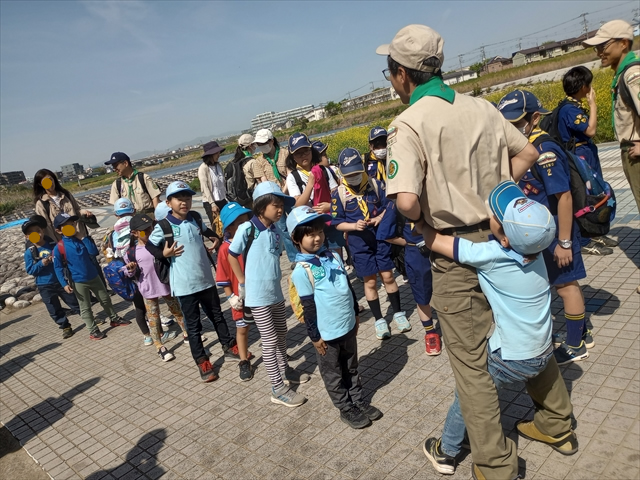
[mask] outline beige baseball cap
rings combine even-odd
[[[429,58],[434,57],[438,58],[442,67],[444,60],[444,55],[443,53],[444,41],[439,33],[427,26],[414,24],[402,28],[395,36],[390,44],[386,44],[379,46],[376,50],[376,54],[388,56],[403,66],[414,70],[431,73],[435,71],[435,68],[424,65],[424,61]]]
[[[254,137],[250,134],[246,133],[241,135],[238,139],[238,145],[242,147],[247,147],[253,143],[254,143]]]
[[[634,38],[632,26],[627,22],[623,20],[617,19],[608,22],[601,26],[594,37],[586,40],[582,43],[593,46],[602,44],[611,39],[627,39],[633,41]]]

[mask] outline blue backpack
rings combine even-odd
[[[105,278],[112,290],[125,300],[132,301],[136,291],[136,286],[133,280],[125,275],[122,270],[125,266],[123,261],[120,259],[114,259],[103,268]]]

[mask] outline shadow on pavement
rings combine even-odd
[[[29,335],[5,344],[1,345],[0,346],[0,358],[8,353],[9,353],[12,348],[23,343],[25,343],[35,337],[35,335]]]
[[[51,343],[36,350],[7,361],[0,365],[0,383],[4,382],[10,378],[34,360],[36,356],[59,347],[62,343]]]
[[[151,478],[157,478],[163,475],[167,471],[158,465],[157,459],[157,455],[164,445],[167,436],[166,429],[156,429],[143,435],[133,448],[127,454],[125,460],[122,464],[110,469],[97,471],[87,476],[85,480],[98,480],[109,475],[113,478],[121,478],[125,477],[138,478],[134,474],[134,467]]]
[[[0,324],[0,330],[1,330],[19,322],[26,319],[31,317],[31,315],[24,315]]]
[[[638,235],[637,229],[627,226],[621,226],[619,227],[615,227],[610,231],[609,236],[613,236],[618,237],[621,243],[625,242],[628,236],[632,238]],[[628,247],[620,245],[620,247],[630,260],[634,263],[637,268],[640,268],[640,254],[637,250],[629,251]],[[637,247],[637,238],[628,245]]]
[[[23,445],[56,422],[63,418],[73,405],[73,399],[77,396],[85,392],[97,384],[101,378],[96,377],[83,382],[57,397],[49,397],[36,405],[20,413],[5,424],[7,428],[18,441]],[[0,457],[2,457],[6,452],[0,450]]]

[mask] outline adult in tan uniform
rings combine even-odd
[[[612,99],[613,123],[617,139],[620,143],[623,170],[630,186],[639,211],[640,211],[640,58],[631,49],[634,37],[632,25],[623,20],[613,20],[604,24],[597,32],[595,36],[585,41],[587,45],[593,46],[601,60],[602,67],[610,67],[615,73],[612,85],[613,95]]]
[[[113,166],[119,178],[113,182],[110,193],[109,203],[113,205],[120,198],[125,197],[130,199],[138,213],[145,213],[153,217],[155,207],[158,205],[161,192],[153,179],[148,175],[133,168],[131,161],[128,155],[122,152],[114,152],[105,164]]]
[[[286,161],[289,152],[287,147],[280,147],[279,143],[270,130],[266,129],[257,130],[254,140],[257,146],[256,153],[259,153],[253,166],[254,172],[254,176],[261,181],[269,181],[277,183],[281,188],[284,193],[287,193],[285,180],[287,176]]]
[[[410,25],[400,30],[390,44],[380,46],[375,53],[387,56],[388,68],[384,72],[403,102],[411,106],[392,122],[388,131],[387,196],[396,198],[398,210],[419,227],[422,221],[445,234],[463,237],[476,242],[488,241],[490,214],[487,203],[490,191],[499,183],[512,177],[517,181],[538,158],[538,154],[523,135],[501,116],[489,102],[464,95],[458,95],[443,83],[440,68],[443,63],[443,40],[435,30],[421,25]],[[519,474],[515,442],[503,435],[497,391],[487,369],[487,338],[492,322],[492,312],[480,288],[475,269],[432,253],[433,293],[432,305],[437,312],[455,379],[463,416],[470,440],[474,465],[472,470],[474,478],[487,478],[493,480],[512,480]]]

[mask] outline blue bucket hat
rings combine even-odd
[[[371,142],[378,138],[382,137],[386,137],[389,135],[388,134],[387,130],[382,127],[378,126],[376,126],[370,130],[369,137],[369,142]]]
[[[246,208],[235,202],[230,202],[223,206],[220,212],[220,219],[222,223],[224,231],[230,225],[239,217],[243,215],[252,213],[251,210]]]
[[[114,213],[117,215],[121,215],[132,214],[135,212],[135,208],[131,200],[125,197],[122,197],[117,200],[114,205]]]
[[[306,134],[297,132],[290,136],[288,144],[289,150],[292,154],[296,151],[302,148],[310,148],[311,144]]]
[[[325,152],[327,150],[328,146],[328,145],[320,141],[314,141],[311,146],[317,151],[321,154]]]
[[[157,222],[158,221],[165,219],[170,212],[172,211],[170,206],[165,202],[160,202],[156,207],[154,212],[154,216]]]
[[[295,198],[284,194],[278,185],[274,182],[266,181],[258,184],[254,190],[252,197],[254,202],[260,197],[268,194],[272,194],[282,198],[286,207],[293,207],[295,204]]]
[[[338,160],[338,164],[340,172],[343,176],[345,176],[355,173],[365,172],[362,158],[359,152],[352,148],[345,148],[340,152]]]
[[[512,181],[504,181],[492,190],[489,197],[489,206],[502,225],[506,235],[513,250],[523,255],[530,255],[538,253],[547,248],[555,238],[556,232],[555,221],[549,210],[543,205],[526,197],[523,191]]]
[[[530,92],[525,90],[515,90],[504,96],[500,101],[497,108],[504,117],[506,119],[511,122],[516,122],[523,118],[526,114],[537,112],[543,114],[549,114],[550,112],[542,107],[542,104],[536,96]]]
[[[300,206],[293,209],[289,214],[286,221],[287,229],[292,234],[297,226],[309,223],[319,218],[326,222],[331,220],[331,215],[327,214],[319,214],[308,206]]]
[[[197,193],[191,189],[188,184],[183,181],[174,181],[167,187],[166,194],[167,199],[174,195],[175,195],[181,192],[187,192],[193,196]]]

